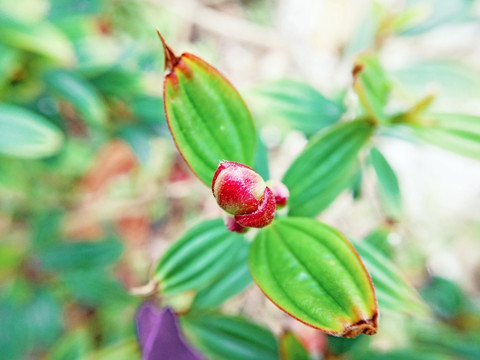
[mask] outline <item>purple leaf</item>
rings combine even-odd
[[[142,360],[202,360],[202,357],[194,350],[190,346],[184,339],[181,332],[176,315],[173,310],[168,307],[160,310],[154,303],[147,302],[142,304],[137,313],[136,318],[137,333],[142,351]]]

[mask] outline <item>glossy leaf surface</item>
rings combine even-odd
[[[356,58],[355,67],[353,71],[354,79],[354,88],[367,115],[372,118],[381,123],[386,122],[387,117],[384,111],[384,108],[387,102],[390,87],[389,82],[376,55],[371,53],[365,53]]]
[[[280,360],[310,360],[310,357],[307,351],[302,344],[293,333],[289,332],[285,332],[280,338],[280,345],[279,343],[280,351]]]
[[[62,70],[49,71],[45,76],[45,80],[50,90],[56,95],[72,104],[81,117],[90,125],[99,125],[104,124],[107,120],[106,110],[99,93],[93,86],[77,74]]]
[[[198,291],[192,304],[192,308],[206,308],[218,306],[231,297],[237,294],[246,288],[252,281],[247,262],[249,247],[243,247],[238,253],[231,258],[229,267],[218,277],[210,284]]]
[[[229,232],[226,228],[221,218],[201,223],[191,229],[171,246],[162,257],[155,272],[155,277],[159,283],[159,291],[164,294],[171,294],[193,289],[202,288],[226,272],[232,264],[232,259],[243,249],[247,248],[248,244],[242,235]]]
[[[401,273],[401,272],[392,261],[373,246],[364,241],[362,242],[355,242],[354,244],[365,265],[371,276],[376,292],[380,309],[384,308],[393,311],[419,315],[429,315],[429,310],[421,299],[416,291]]]
[[[378,185],[379,195],[385,212],[388,217],[395,219],[399,217],[402,210],[400,189],[397,177],[393,169],[379,150],[375,147],[370,150],[370,159],[378,179]]]
[[[290,196],[288,203],[290,208],[289,214],[295,216],[314,216],[326,208],[345,189],[351,184],[356,174],[357,166],[356,161],[358,152],[367,141],[372,133],[372,125],[365,121],[353,121],[355,122],[344,123],[324,130],[310,140],[305,149],[292,164],[284,176],[282,182],[289,188]]]
[[[59,151],[63,143],[63,135],[60,130],[53,125],[48,120],[37,114],[14,105],[0,104],[0,153],[25,158],[39,158],[53,155]]]
[[[239,317],[235,317],[213,314],[196,314],[192,313],[181,318],[181,323],[187,337],[200,349],[210,358],[221,360],[277,360],[278,356],[277,341],[270,331],[256,324]]]
[[[461,114],[428,114],[417,120],[413,126],[416,134],[420,139],[448,150],[467,156],[480,159],[480,116]]]
[[[251,246],[249,257],[249,265],[254,280],[266,295],[270,299],[281,309],[300,321],[310,326],[338,336],[352,337],[362,333],[375,334],[377,326],[377,306],[373,287],[369,275],[352,245],[336,230],[313,219],[301,218],[285,218],[274,221],[272,225],[260,231]]]
[[[282,127],[293,128],[303,132],[306,136],[311,136],[320,130],[337,122],[343,114],[345,109],[341,103],[328,99],[307,83],[293,80],[283,79],[263,84],[253,90],[251,96],[251,102],[253,107],[258,115],[258,119],[268,124],[273,124],[277,127]]]
[[[175,59],[175,64],[166,76],[164,83],[164,93],[165,109],[170,130],[180,152],[191,168],[205,184],[210,185],[214,174],[221,160],[233,161],[250,166],[253,165],[256,146],[256,133],[253,118],[239,94],[225,78],[214,68],[196,56],[187,53]]]

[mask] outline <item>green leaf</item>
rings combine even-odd
[[[99,350],[92,353],[84,359],[87,360],[125,360],[140,359],[141,355],[137,340],[133,337],[131,337],[112,343],[105,347]]]
[[[63,278],[64,285],[69,294],[79,303],[94,306],[111,304],[115,302],[123,302],[128,300],[128,295],[120,282],[107,275],[104,271],[96,269],[92,270],[69,271]]]
[[[384,109],[387,102],[390,89],[390,84],[382,67],[378,59],[377,55],[370,53],[365,53],[356,58],[354,70],[354,88],[367,115],[376,121],[382,123],[387,123],[387,118]]]
[[[66,242],[54,245],[41,251],[37,254],[44,268],[54,271],[63,271],[98,268],[106,266],[112,263],[119,258],[123,251],[123,244],[115,240],[108,239],[103,241],[93,242]]]
[[[480,159],[480,116],[461,114],[427,114],[422,116],[418,119],[414,119],[412,124],[415,134],[421,139],[427,142],[462,155]]]
[[[18,273],[18,269],[24,260],[24,256],[25,250],[22,246],[14,242],[8,243],[9,242],[0,243],[0,283],[5,279],[9,279]]]
[[[467,297],[459,286],[454,281],[439,277],[433,277],[420,291],[423,298],[429,303],[436,315],[442,318],[451,320],[458,316],[465,308],[469,302]]]
[[[217,70],[200,59],[190,54],[183,54],[171,72],[165,77],[164,92],[165,108],[170,130],[180,152],[191,168],[204,183],[210,186],[220,160],[234,161],[249,166],[253,165],[256,146],[256,133],[253,118],[239,94]]]
[[[307,136],[312,136],[320,130],[337,122],[343,114],[345,110],[344,106],[340,103],[328,99],[308,84],[304,82],[285,79],[275,81],[267,82],[252,90],[251,102],[257,117],[267,124],[274,124],[278,127],[282,127],[293,128],[303,132]]]
[[[0,153],[25,158],[39,158],[53,155],[59,151],[63,143],[63,135],[60,130],[53,125],[46,119],[32,112],[16,106],[5,104],[0,104]]]
[[[401,272],[392,261],[373,246],[364,241],[353,243],[371,276],[376,292],[380,309],[386,309],[397,312],[416,315],[429,315],[429,310],[423,302],[416,291],[412,286],[404,277]]]
[[[366,121],[359,120],[354,122],[343,123],[321,131],[318,135],[311,139],[304,150],[288,169],[282,181],[288,188],[290,192],[289,204],[289,214],[295,216],[314,216],[329,206],[338,195],[352,183],[357,171],[357,155],[359,151],[369,138],[373,129],[372,125]]]
[[[141,82],[141,73],[126,69],[120,66],[103,65],[83,69],[82,73],[95,87],[98,90],[105,96],[127,98],[127,99],[136,95],[140,95],[142,91]]]
[[[159,291],[163,294],[172,294],[185,291],[199,289],[206,286],[228,270],[234,257],[249,245],[242,235],[230,232],[226,228],[222,219],[216,219],[197,224],[172,245],[161,258],[155,272],[155,278],[159,283]]]
[[[280,351],[280,360],[310,360],[310,357],[307,351],[302,344],[292,332],[285,332],[280,338],[280,345],[279,343]]]
[[[71,333],[66,334],[59,342],[57,342],[47,356],[45,360],[80,360],[84,359],[87,354],[93,349],[93,345],[88,333],[86,329],[81,328]]]
[[[404,359],[413,360],[455,360],[450,357],[440,352],[434,351],[430,351],[422,349],[408,348],[403,349],[395,349],[390,351],[384,352],[375,353],[371,352],[367,352],[362,356],[359,357],[355,356],[354,359],[357,360],[406,360]]]
[[[61,63],[68,64],[72,63],[75,58],[72,44],[64,34],[54,26],[48,22],[44,21],[32,24],[22,22],[4,14],[0,13],[0,36],[1,42],[14,48],[30,51],[53,59]]]
[[[97,14],[101,12],[102,8],[103,0],[83,0],[80,3],[76,0],[50,0],[51,6],[48,13],[49,18],[58,19],[62,19],[66,17],[75,17],[80,15],[91,14]]]
[[[45,73],[45,80],[50,90],[56,95],[72,104],[82,118],[90,125],[101,125],[106,123],[107,119],[106,109],[98,92],[93,86],[77,74],[62,70],[53,70]]]
[[[391,234],[392,234],[392,230],[387,226],[380,226],[379,228],[375,229],[371,232],[365,237],[364,241],[373,247],[378,251],[388,258],[391,259],[393,255],[393,247],[390,243],[388,239]]]
[[[445,325],[445,323],[436,321],[432,322],[419,321],[414,318],[407,331],[412,335],[414,344],[419,348],[429,350],[433,353],[438,353],[450,355],[449,359],[455,359],[476,360],[480,358],[480,348],[479,335],[477,330],[478,326],[472,328],[472,334],[459,331],[453,327]],[[446,292],[442,294],[444,298],[448,298],[450,293]],[[471,314],[469,314],[469,322],[471,319]]]
[[[396,219],[401,215],[402,210],[400,189],[397,177],[390,165],[378,149],[374,147],[370,150],[370,158],[378,179],[378,184],[380,199],[386,214],[389,218]]]
[[[47,348],[52,345],[60,334],[62,327],[61,321],[62,309],[58,301],[54,298],[52,294],[43,289],[31,289],[29,287],[27,291],[32,293],[27,295],[24,289],[20,289],[21,295],[27,298],[20,302],[12,296],[5,299],[0,299],[0,317],[2,320],[0,323],[0,347],[2,351],[0,355],[1,359],[24,359],[25,353],[34,348]]]
[[[357,356],[363,353],[367,349],[369,348],[368,344],[370,340],[370,338],[366,336],[359,336],[355,338],[342,338],[334,336],[327,335],[328,343],[328,353],[338,355],[342,355],[346,358],[357,359]],[[345,356],[346,353],[349,356]]]
[[[405,35],[417,35],[433,29],[439,26],[445,25],[450,23],[468,20],[469,16],[469,12],[474,2],[471,0],[442,0],[442,6],[438,6],[438,2],[434,0],[410,0],[406,3],[415,10],[416,8],[420,15],[423,15],[415,25],[405,30],[402,34]]]
[[[160,98],[149,96],[140,96],[133,99],[129,104],[134,114],[143,122],[147,124],[156,125],[165,123],[165,116],[163,108],[163,100]]]
[[[293,317],[308,325],[337,336],[353,337],[363,332],[373,335],[376,331],[377,307],[374,290],[369,276],[354,248],[338,231],[313,219],[301,218],[282,218],[274,221],[272,225],[261,230],[252,243],[249,256],[249,266],[254,280],[266,295],[271,300],[281,309]]]
[[[231,263],[227,269],[216,279],[212,283],[198,291],[192,304],[192,308],[206,308],[219,306],[225,301],[245,289],[252,281],[247,262],[248,257],[249,247],[243,247],[231,260],[230,258]]]
[[[278,356],[277,341],[270,331],[260,326],[239,317],[235,317],[211,314],[212,315],[192,314],[181,317],[181,325],[186,335],[190,341],[211,358],[219,360],[278,360]]]
[[[64,218],[64,211],[57,209],[49,209],[42,213],[41,213],[34,217],[31,223],[31,235],[32,237],[31,244],[37,248],[42,248],[47,246],[52,245],[59,241],[61,237],[60,230],[61,225]]]
[[[0,89],[9,81],[11,76],[14,71],[18,66],[20,62],[19,59],[19,52],[12,48],[4,45],[0,43]]]
[[[392,72],[393,77],[402,89],[405,94],[414,99],[423,97],[433,89],[435,89],[435,101],[431,106],[436,109],[441,108],[448,108],[455,112],[458,108],[458,103],[466,99],[477,99],[480,95],[480,73],[478,70],[460,62],[440,60],[416,63]]]

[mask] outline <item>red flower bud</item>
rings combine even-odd
[[[267,183],[268,187],[272,190],[275,200],[277,208],[283,208],[286,204],[290,194],[288,189],[287,186],[282,183],[278,181],[273,180],[269,180]]]
[[[240,225],[246,227],[263,227],[271,223],[275,214],[275,202],[272,191],[267,187],[261,176],[257,174],[254,170],[244,165],[235,162],[225,161],[220,164],[214,175],[212,183],[212,192],[219,206],[227,212],[235,216],[235,221]]]
[[[235,221],[242,226],[247,227],[251,227],[260,228],[265,226],[271,223],[275,215],[275,209],[276,207],[274,197],[272,191],[266,186],[263,201],[255,212],[248,214],[235,216]]]

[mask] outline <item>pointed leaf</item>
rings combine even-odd
[[[389,82],[379,61],[377,55],[370,53],[366,53],[357,57],[353,71],[354,81],[354,88],[367,115],[378,122],[383,123],[387,122],[387,117],[385,113],[384,108],[387,102],[390,86]]]
[[[292,332],[286,332],[281,336],[280,341],[280,360],[310,360],[310,357],[307,351],[302,344]]]
[[[55,70],[48,72],[45,76],[45,80],[50,90],[56,95],[72,104],[82,118],[90,125],[103,125],[107,120],[107,115],[106,110],[99,93],[93,86],[76,73],[61,70]]]
[[[176,63],[166,77],[164,84],[164,91],[165,109],[170,130],[178,149],[186,161],[199,178],[206,184],[210,185],[220,160],[234,161],[249,166],[253,166],[256,144],[256,133],[253,118],[239,94],[225,78],[214,68],[196,56],[187,53],[176,59]]]
[[[465,114],[427,114],[423,115],[412,124],[416,135],[421,139],[432,144],[460,154],[478,159],[480,159],[480,116],[469,115]]]
[[[364,241],[353,243],[370,274],[376,291],[380,308],[388,309],[393,311],[419,315],[428,315],[429,311],[414,288],[404,277],[392,261],[373,246]]]
[[[251,94],[251,102],[253,107],[258,115],[258,119],[260,119],[268,124],[274,124],[278,127],[284,126],[302,131],[307,136],[312,136],[320,130],[337,122],[343,114],[345,110],[342,104],[328,99],[308,84],[304,82],[285,79],[281,79],[263,84],[253,90]]]
[[[396,219],[399,217],[402,211],[400,190],[398,180],[395,173],[388,162],[377,148],[373,147],[370,152],[370,158],[378,179],[379,195],[386,214],[389,218]]]
[[[308,325],[334,335],[352,337],[362,333],[375,334],[377,326],[377,307],[373,285],[365,268],[353,247],[338,231],[313,219],[301,218],[285,218],[274,221],[272,225],[261,230],[250,247],[249,264],[253,279],[271,301],[291,316]]]
[[[211,358],[219,360],[277,360],[278,356],[277,341],[270,331],[260,326],[239,317],[235,317],[211,314],[210,315],[196,314],[191,313],[181,318],[181,323],[187,337],[200,349]]]
[[[232,259],[248,245],[244,237],[240,234],[229,232],[226,228],[221,218],[201,223],[191,229],[171,246],[162,257],[155,272],[155,277],[159,284],[159,291],[164,294],[172,294],[188,290],[199,289],[207,285],[230,268]]]
[[[249,247],[243,247],[234,257],[230,259],[231,263],[227,269],[217,278],[212,283],[198,291],[192,304],[192,308],[206,308],[218,306],[231,297],[237,294],[246,288],[252,281],[247,262]]]
[[[305,149],[293,163],[284,176],[282,182],[289,188],[290,196],[288,203],[290,208],[289,214],[295,216],[314,216],[328,207],[339,194],[351,184],[356,174],[357,168],[356,160],[358,152],[367,141],[372,133],[372,125],[365,121],[355,121],[347,123],[343,123],[324,130],[310,140]]]
[[[16,106],[5,104],[0,104],[0,153],[26,158],[39,158],[53,155],[59,151],[63,143],[63,136],[60,130],[43,117],[32,112]]]

